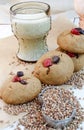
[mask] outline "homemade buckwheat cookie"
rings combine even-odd
[[[84,30],[83,30],[80,28],[74,28],[71,30],[66,30],[59,35],[57,39],[57,44],[63,49],[70,52],[77,53],[84,53]]]
[[[74,70],[74,66],[73,62],[70,57],[66,54],[63,53],[59,51],[53,50],[55,51],[50,51],[43,55],[37,62],[35,66],[33,74],[35,74],[33,75],[40,79],[40,81],[44,83],[45,84],[56,85],[60,85],[64,83],[69,80],[72,75]]]
[[[18,71],[16,75],[13,75],[9,77],[8,78],[3,84],[1,88],[1,96],[4,101],[9,104],[20,104],[33,100],[36,96],[37,98],[37,96],[41,90],[41,84],[40,80],[33,76],[31,76],[27,75],[29,74],[23,73],[23,71]]]
[[[57,50],[63,52],[71,57],[72,60],[74,64],[74,71],[76,72],[81,70],[84,66],[84,54],[73,53],[71,52],[66,51],[59,47],[55,50]]]

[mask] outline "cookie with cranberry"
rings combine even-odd
[[[68,81],[72,75],[74,70],[74,67],[73,62],[69,56],[68,55],[58,51],[54,50],[52,51],[50,51],[43,55],[37,62],[34,69],[34,76],[35,76],[41,80],[41,82],[43,82],[45,84],[56,85],[60,85]]]
[[[9,104],[20,104],[33,100],[36,96],[37,98],[37,96],[41,90],[41,84],[40,80],[35,77],[31,75],[30,76],[27,74],[22,72],[22,71],[18,71],[16,75],[9,76],[8,78],[3,84],[1,88],[1,96],[4,101]]]
[[[83,30],[80,28],[75,28],[71,30],[66,30],[59,35],[57,39],[57,44],[63,49],[70,52],[77,53],[84,53],[84,30]]]
[[[81,70],[84,66],[84,54],[72,53],[64,50],[59,47],[60,48],[55,49],[57,50],[65,53],[70,56],[73,61],[74,65],[74,71],[76,72]]]

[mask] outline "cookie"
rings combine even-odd
[[[74,65],[74,72],[80,71],[84,66],[84,54],[81,54],[68,52],[64,50],[59,47],[60,48],[55,49],[65,53],[70,56],[73,61]]]
[[[50,51],[43,55],[37,62],[34,69],[34,76],[35,76],[40,79],[40,81],[44,83],[45,84],[55,85],[59,85],[64,83],[68,81],[72,75],[74,70],[74,67],[73,62],[69,56],[68,55],[58,51],[54,50],[52,51]]]
[[[22,71],[18,71],[20,72],[17,72],[17,75],[13,75],[9,77],[8,78],[3,84],[1,88],[1,96],[4,101],[9,104],[20,104],[25,103],[32,100],[36,97],[37,97],[37,96],[41,90],[41,84],[40,80],[33,76],[30,76],[25,73],[24,72],[24,75]]]
[[[84,36],[83,32],[84,34],[83,30],[81,31],[76,31],[81,28],[77,28],[79,29],[66,30],[60,34],[57,38],[57,44],[63,49],[70,52],[77,53],[84,53]]]

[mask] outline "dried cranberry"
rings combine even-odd
[[[43,61],[43,66],[46,67],[52,66],[52,63],[51,58],[48,58]]]
[[[76,55],[74,53],[70,52],[65,52],[71,57],[75,57]]]
[[[52,58],[52,62],[56,64],[59,62],[60,58],[59,56],[53,56]]]
[[[18,71],[17,74],[18,77],[24,76],[24,75],[23,71]]]
[[[78,31],[75,27],[74,29],[71,30],[71,33],[76,35],[80,35],[79,29]]]
[[[12,80],[13,82],[17,82],[21,81],[21,78],[17,76],[14,76]]]

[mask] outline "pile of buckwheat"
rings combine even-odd
[[[50,87],[52,88],[47,88],[47,90],[43,93],[42,98],[44,105],[43,110],[42,108],[43,113],[46,113],[44,114],[54,119],[55,120],[59,120],[63,119],[68,118],[70,117],[73,111],[76,107],[78,104],[78,102],[72,94],[71,92],[62,88],[56,87]]]

